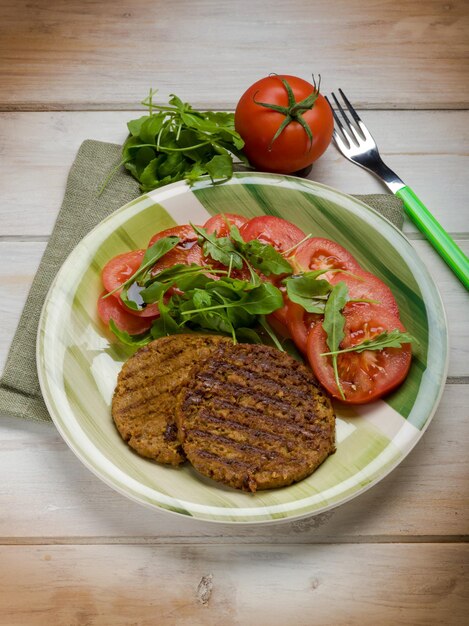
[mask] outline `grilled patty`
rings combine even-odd
[[[195,366],[189,379],[179,393],[176,416],[183,449],[189,461],[202,474],[232,487],[254,492],[258,490],[284,486],[300,480],[311,474],[335,449],[335,418],[330,400],[317,385],[311,371],[288,355],[268,346],[224,343],[204,361]]]
[[[156,340],[143,347],[127,360],[120,372],[112,403],[112,414],[114,422],[122,438],[137,452],[143,456],[165,464],[178,465],[184,461],[185,457],[179,441],[177,427],[174,419],[176,399],[181,387],[187,380],[191,368],[201,359],[206,357],[221,344],[229,340],[223,337],[208,335],[195,335],[185,334],[170,336]]]

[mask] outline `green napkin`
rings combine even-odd
[[[113,177],[102,194],[98,197],[97,190],[109,171],[120,162],[120,146],[87,139],[81,146],[69,174],[64,200],[53,231],[34,279],[10,349],[3,375],[0,381],[0,413],[38,421],[50,421],[50,417],[42,398],[36,368],[36,337],[39,318],[46,294],[58,270],[69,254],[86,234],[112,212],[140,195],[138,184],[122,167]],[[401,229],[403,222],[402,202],[393,195],[383,194],[355,196],[374,208]]]

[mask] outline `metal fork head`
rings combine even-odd
[[[326,99],[332,111],[336,127],[333,133],[334,142],[340,151],[346,158],[376,175],[394,192],[404,186],[403,181],[389,168],[385,165],[380,156],[378,148],[373,137],[340,87],[339,91],[347,110],[346,112],[335,95],[331,94],[341,117],[336,113],[327,97]]]

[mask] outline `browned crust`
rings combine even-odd
[[[317,385],[311,371],[288,355],[268,346],[226,343],[221,345],[203,362],[195,366],[190,379],[180,391],[176,414],[180,439],[187,458],[200,473],[233,487],[249,491],[285,486],[304,478],[313,472],[335,449],[335,418],[330,400]]]
[[[221,336],[192,334],[170,336],[156,340],[138,350],[122,367],[112,401],[112,416],[117,429],[122,437],[138,454],[165,464],[178,465],[186,459],[178,438],[178,430],[174,419],[176,399],[182,385],[186,383],[191,369],[199,360],[204,358],[222,343],[229,340]]]

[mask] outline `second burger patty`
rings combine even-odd
[[[223,343],[207,359],[195,366],[179,395],[176,414],[180,440],[187,458],[200,473],[230,486],[252,492],[263,489],[285,486],[302,479],[311,474],[335,449],[335,418],[330,400],[317,385],[311,371],[288,355],[270,346]]]

